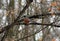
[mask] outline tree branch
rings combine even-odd
[[[31,2],[28,4],[26,4],[26,5],[23,9],[19,14],[19,15],[14,21],[14,22],[6,26],[1,29],[0,28],[0,33],[1,33],[8,30],[16,24],[21,15],[23,15],[23,14],[25,11],[33,1],[33,0],[32,1],[28,0]]]
[[[18,41],[24,39],[28,37],[30,37],[38,33],[48,27],[45,27],[41,29],[42,30],[37,31],[34,33],[25,37],[18,39],[16,40]]]
[[[28,19],[36,18],[41,19],[42,17],[46,18],[43,16],[52,16],[51,13],[46,13],[48,14],[40,14],[36,15],[28,16],[23,16],[24,18],[22,18],[19,20],[17,21],[20,22],[18,21],[22,22],[23,21],[25,17],[30,18]],[[56,13],[54,14],[60,16],[60,13]]]
[[[60,27],[60,25],[56,25],[52,23],[48,24],[36,23],[30,23],[28,25],[41,25],[45,26],[43,25],[49,26]],[[27,25],[25,23],[18,23],[20,24],[15,24],[18,25]]]

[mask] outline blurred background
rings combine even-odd
[[[49,25],[41,25],[44,24],[48,24],[52,23],[54,25],[60,25],[60,15],[59,17],[60,9],[60,0],[33,0],[33,2],[29,5],[28,3],[30,3],[26,1],[30,1],[28,0],[0,0],[0,29],[3,28],[8,25],[12,23],[13,21],[14,23],[14,21],[17,17],[18,15],[19,17],[19,13],[23,10],[27,3],[29,6],[28,9],[27,7],[23,14],[21,14],[19,20],[21,20],[23,18],[27,19],[26,20],[19,23],[25,23],[23,22],[28,23],[27,25],[21,24],[15,25],[11,28],[9,26],[10,29],[7,31],[0,34],[0,41],[60,41],[60,27]],[[30,19],[27,17],[32,16],[34,15],[42,15],[38,17],[40,18],[32,18]],[[34,24],[36,25],[28,25],[30,23],[33,23],[31,22],[36,23],[42,23],[39,25]],[[44,16],[42,16],[43,13]],[[25,22],[28,21],[30,22]]]

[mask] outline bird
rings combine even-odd
[[[29,24],[30,20],[29,18],[24,18],[24,20],[23,20],[25,24]]]

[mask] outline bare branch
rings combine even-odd
[[[21,15],[23,15],[23,14],[25,11],[29,6],[32,2],[33,0],[32,1],[28,0],[31,2],[28,4],[26,4],[26,5],[23,9],[19,14],[19,15],[14,21],[14,22],[4,27],[0,30],[0,34],[1,33],[8,30],[16,24]]]
[[[38,31],[37,31],[34,33],[25,37],[18,39],[17,41],[24,39],[28,37],[30,37],[38,33],[48,27],[45,27],[43,28]]]

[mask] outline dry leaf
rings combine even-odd
[[[56,9],[60,11],[60,7],[59,7]]]
[[[48,12],[52,11],[51,10],[51,8],[48,8]]]
[[[56,41],[56,39],[54,38],[50,41]]]
[[[57,2],[53,2],[52,1],[51,6],[57,6]]]

